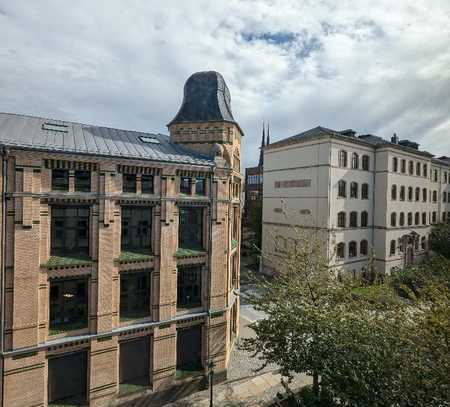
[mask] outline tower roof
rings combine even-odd
[[[230,93],[224,79],[221,74],[215,71],[204,71],[195,73],[189,77],[184,86],[184,97],[179,111],[169,124],[188,122],[213,121],[227,121],[235,123],[231,110],[230,97]]]

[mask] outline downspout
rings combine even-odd
[[[6,247],[5,249],[6,235],[6,196],[7,174],[7,162],[6,158],[7,154],[7,150],[4,146],[2,149],[2,212],[1,244],[1,273],[0,284],[1,306],[0,314],[1,312],[0,333],[0,360],[1,366],[0,370],[2,375],[1,382],[1,393],[0,406],[3,406],[4,394],[4,330],[5,320],[4,316],[5,304],[5,269]]]

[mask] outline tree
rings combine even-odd
[[[433,227],[430,237],[431,249],[437,253],[445,257],[450,259],[450,223],[442,224],[437,225]]]
[[[354,280],[345,275],[337,279],[337,273],[329,268],[331,253],[327,254],[328,237],[317,230],[292,227],[290,243],[279,260],[279,275],[269,281],[259,283],[259,295],[249,298],[254,307],[268,315],[265,319],[255,322],[252,326],[257,336],[244,340],[244,347],[257,353],[265,362],[278,364],[288,385],[294,373],[304,373],[313,376],[313,392],[316,399],[331,398],[347,406],[408,406],[412,405],[431,406],[448,404],[448,364],[449,312],[448,289],[446,285],[423,286],[416,293],[407,290],[408,300],[399,298],[389,280],[382,282],[376,278],[369,287],[367,281]],[[436,349],[432,347],[433,342],[439,343]]]

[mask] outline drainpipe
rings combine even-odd
[[[5,247],[6,237],[6,202],[7,168],[7,161],[6,157],[8,152],[4,146],[2,149],[2,167],[3,171],[2,176],[2,214],[1,243],[1,268],[0,289],[1,301],[0,320],[1,318],[0,327],[0,361],[1,365],[0,370],[2,375],[1,382],[1,391],[0,406],[3,406],[4,394],[4,355],[3,357],[4,349],[4,325],[5,317],[4,319],[5,301],[5,265],[6,251]]]

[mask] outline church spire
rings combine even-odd
[[[265,126],[263,121],[262,142],[261,140],[260,154],[258,166],[263,166],[264,157],[263,154],[263,150],[265,146]]]
[[[267,125],[267,138],[266,145],[267,147],[270,143],[270,135],[269,122]]]

